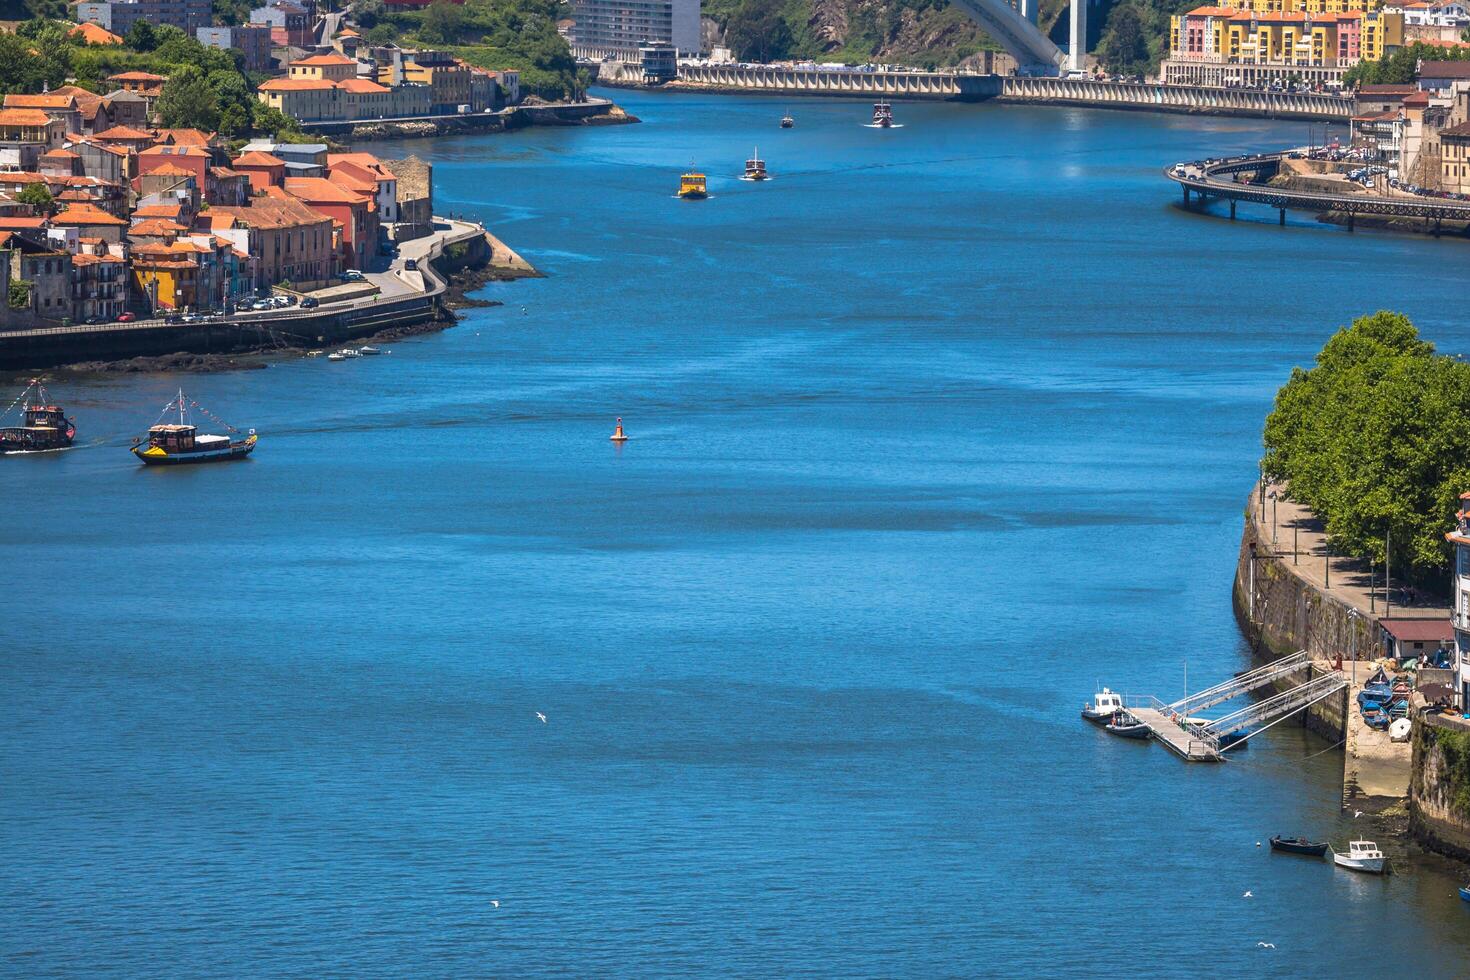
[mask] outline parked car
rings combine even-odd
[[[360,270],[354,269],[347,269],[342,275],[343,279],[350,282],[359,282],[365,280],[365,276]]]
[[[412,258],[405,261],[405,271],[416,271],[418,268],[417,260]]]
[[[136,319],[134,314],[131,312],[124,312],[117,317],[117,322],[132,322]]]
[[[319,306],[319,301],[313,297],[306,297],[301,299],[300,306],[304,309],[311,309]]]

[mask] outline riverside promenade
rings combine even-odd
[[[478,223],[435,217],[433,234],[401,243],[398,255],[383,268],[366,276],[378,291],[322,302],[317,308],[241,312],[188,324],[157,318],[124,323],[45,327],[0,332],[0,370],[36,369],[80,362],[187,352],[216,353],[257,348],[311,346],[336,342],[439,318],[450,271],[445,253],[451,245],[464,245],[464,264],[497,264],[523,275],[529,266]]]
[[[1270,153],[1176,164],[1165,171],[1165,175],[1181,187],[1184,205],[1189,206],[1192,194],[1200,204],[1215,198],[1228,201],[1230,219],[1235,219],[1239,202],[1260,204],[1279,210],[1279,223],[1284,226],[1288,209],[1311,211],[1320,214],[1336,213],[1346,215],[1348,229],[1352,231],[1358,215],[1403,220],[1405,229],[1440,234],[1445,221],[1461,223],[1470,222],[1470,201],[1412,195],[1390,196],[1369,193],[1339,194],[1289,189],[1260,182],[1277,174],[1281,160],[1295,153],[1306,153],[1306,147]]]
[[[1342,740],[1345,754],[1344,784],[1346,797],[1403,798],[1409,791],[1413,747],[1408,743],[1393,743],[1386,732],[1373,730],[1364,724],[1352,697],[1376,669],[1385,647],[1379,619],[1448,619],[1450,608],[1389,584],[1386,590],[1382,567],[1374,569],[1359,559],[1331,554],[1321,520],[1309,509],[1285,497],[1282,485],[1258,484],[1251,493],[1237,581],[1237,609],[1246,620],[1247,633],[1277,649],[1292,645],[1310,652],[1313,672],[1322,673],[1335,669],[1338,655],[1350,684],[1347,704],[1318,711],[1308,722],[1320,734]]]

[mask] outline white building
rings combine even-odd
[[[699,0],[573,0],[573,17],[575,21],[568,33],[572,53],[577,57],[640,63],[640,47],[661,42],[673,46],[681,57],[699,54],[701,44]]]
[[[1457,680],[1462,710],[1470,705],[1470,492],[1461,494],[1457,528],[1445,536],[1455,546],[1454,577],[1454,604],[1452,614],[1452,624],[1455,636]]]
[[[1413,2],[1386,4],[1383,9],[1385,13],[1402,12],[1405,26],[1459,27],[1470,25],[1470,6],[1459,0],[1439,0],[1434,3],[1429,0],[1413,0]]]

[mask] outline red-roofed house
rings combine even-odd
[[[357,63],[352,59],[334,52],[311,56],[291,63],[288,67],[288,78],[294,80],[306,79],[340,82],[357,78]]]
[[[200,189],[205,187],[208,168],[213,164],[213,155],[207,150],[197,145],[165,145],[159,144],[140,151],[138,155],[138,167],[140,177],[167,165],[173,166],[193,174],[196,178]]]
[[[258,86],[258,97],[264,103],[295,119],[310,122],[340,120],[344,118],[342,92],[333,81],[299,78],[295,79],[272,79]]]
[[[43,111],[53,120],[62,124],[64,133],[81,131],[83,119],[75,97],[67,94],[51,93],[32,95],[11,93],[5,96],[4,108],[35,109]]]
[[[400,220],[397,199],[397,176],[373,154],[362,152],[328,154],[328,172],[334,179],[351,178],[374,186],[373,194],[377,199],[378,219],[381,224],[394,224]]]
[[[104,45],[121,45],[125,42],[121,37],[92,22],[84,22],[73,28],[68,32],[68,36],[87,44]]]
[[[234,159],[231,164],[234,170],[247,174],[253,190],[259,192],[270,186],[282,186],[285,176],[285,162],[269,153],[254,151],[242,154]]]
[[[346,187],[330,179],[313,177],[301,178],[286,177],[284,183],[284,192],[306,204],[313,209],[339,222],[342,227],[341,258],[349,267],[364,269],[377,250],[379,222],[375,195]]]
[[[101,238],[105,241],[118,242],[122,240],[124,230],[128,227],[128,222],[91,204],[71,203],[67,208],[52,218],[52,224],[58,227],[75,227],[80,235]]]

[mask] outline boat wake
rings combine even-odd
[[[888,128],[893,129],[905,128],[903,124],[893,123],[886,127],[879,124],[871,123],[861,125],[865,128],[882,129]]]
[[[742,181],[757,183],[763,183],[772,181],[774,178],[769,176],[762,178],[742,177],[737,178]]]
[[[67,451],[78,447],[73,445],[47,449],[31,450],[12,450],[0,451],[0,456],[7,455],[34,455]]]

